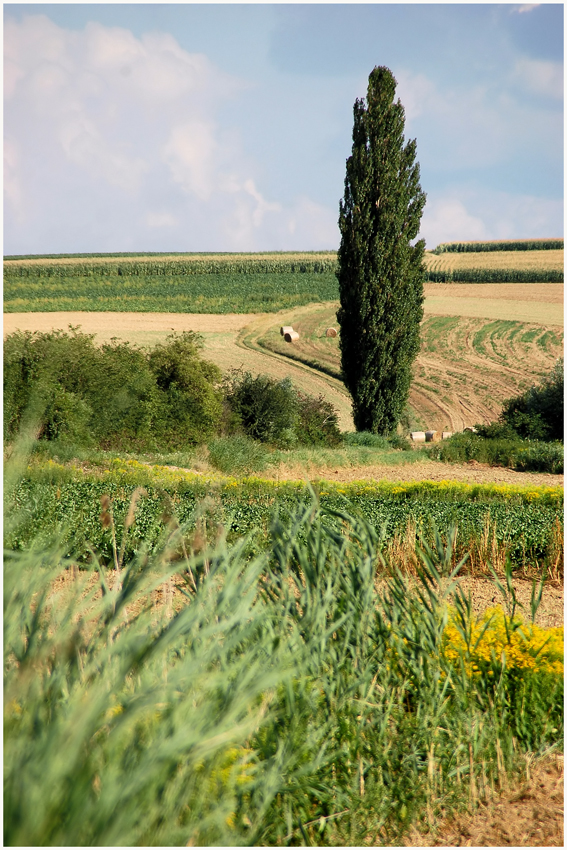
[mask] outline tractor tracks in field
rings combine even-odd
[[[337,409],[340,430],[354,430],[350,396],[341,381],[299,360],[272,351],[261,345],[259,341],[276,323],[277,315],[271,314],[253,320],[237,334],[235,341],[236,345],[263,358],[266,366],[265,370],[275,377],[291,377],[298,388],[311,395],[323,395]],[[302,308],[293,308],[294,319],[300,318],[303,312],[307,313],[313,310],[312,304]]]

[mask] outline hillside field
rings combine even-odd
[[[559,284],[429,284],[425,285],[425,316],[422,328],[422,348],[415,365],[410,400],[412,427],[454,431],[496,418],[504,400],[526,389],[550,370],[563,348],[563,286]],[[325,328],[336,325],[336,302],[287,309],[278,313],[244,314],[107,313],[87,312],[7,313],[4,317],[4,336],[16,329],[46,331],[78,324],[85,333],[94,333],[100,343],[116,337],[145,346],[162,340],[173,331],[194,330],[204,335],[206,356],[223,369],[238,368],[277,377],[288,375],[305,392],[326,397],[337,407],[341,429],[353,430],[349,398],[339,377],[340,359],[338,340],[325,337]],[[300,340],[292,345],[285,343],[278,331],[283,324],[292,324],[300,333]]]

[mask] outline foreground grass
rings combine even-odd
[[[474,808],[524,765],[523,753],[560,749],[563,735],[562,630],[539,631],[509,611],[477,623],[456,580],[461,564],[454,567],[455,529],[416,550],[420,565],[417,589],[384,557],[384,540],[364,518],[320,507],[314,494],[294,503],[288,514],[272,511],[268,542],[258,550],[242,537],[229,546],[223,537],[209,547],[204,536],[178,523],[173,499],[157,544],[140,539],[132,558],[125,543],[134,531],[145,494],[129,486],[125,519],[118,524],[113,500],[104,497],[99,522],[115,540],[109,565],[93,548],[88,569],[77,570],[77,561],[41,541],[6,555],[4,605],[4,840],[6,845],[361,845],[398,844],[413,826],[434,828],[438,815]],[[17,534],[22,515],[9,506],[6,515],[7,536]],[[380,592],[375,581],[377,568],[391,576]],[[19,489],[16,475],[7,481],[7,499]],[[499,583],[502,594],[514,606],[506,584]],[[534,585],[533,616],[541,589]]]

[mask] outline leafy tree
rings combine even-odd
[[[341,305],[336,317],[341,327],[340,344],[344,382],[353,400],[353,414],[356,430],[386,434],[394,430],[403,412],[409,394],[412,364],[419,350],[419,327],[423,312],[423,267],[424,239],[412,244],[417,237],[426,196],[421,190],[415,140],[404,142],[404,109],[400,101],[394,102],[396,80],[387,67],[377,67],[370,73],[366,102],[360,98],[355,101],[352,155],[347,159],[344,198],[340,205],[339,225],[341,233],[337,271]]]

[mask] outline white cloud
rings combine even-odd
[[[262,190],[253,163],[244,154],[237,130],[226,128],[216,117],[222,104],[238,95],[246,84],[215,67],[204,54],[189,54],[167,33],[150,33],[138,38],[129,30],[90,23],[80,33],[62,29],[41,14],[6,23],[5,126],[7,134],[5,196],[7,210],[12,213],[6,233],[22,240],[21,250],[65,250],[66,215],[73,216],[73,232],[83,225],[86,238],[102,239],[103,245],[92,245],[92,250],[104,250],[122,240],[125,247],[156,249],[156,243],[143,244],[161,233],[178,240],[178,249],[208,250],[295,247],[284,241],[308,200],[286,209]],[[61,231],[58,245],[33,245],[33,233],[49,233],[52,239],[55,220]],[[102,217],[99,208],[106,203],[115,216]],[[312,206],[313,223],[324,213]],[[21,223],[26,219],[28,237],[22,235]],[[121,231],[116,232],[116,217],[124,221]]]
[[[179,220],[170,213],[166,211],[158,212],[153,212],[151,211],[146,214],[146,223],[149,228],[168,228],[175,227],[179,224]]]
[[[518,84],[529,93],[559,100],[563,99],[563,63],[548,61],[534,60],[524,57],[516,62],[512,77],[512,81]]]
[[[215,161],[218,150],[214,125],[208,121],[187,121],[182,124],[172,127],[169,138],[163,148],[163,158],[169,167],[173,181],[181,186],[186,193],[193,194],[202,201],[207,201],[217,186],[217,176],[215,172]]]
[[[482,218],[470,214],[463,203],[456,197],[442,197],[433,199],[427,203],[421,223],[420,237],[425,239],[428,248],[433,248],[441,242],[452,241],[469,241],[487,238],[487,228]]]
[[[490,239],[550,238],[561,237],[563,232],[563,201],[493,190],[481,190],[462,185],[455,186],[445,193],[428,198],[422,221],[420,236],[425,238],[427,246],[430,250],[442,241],[468,241]]]

